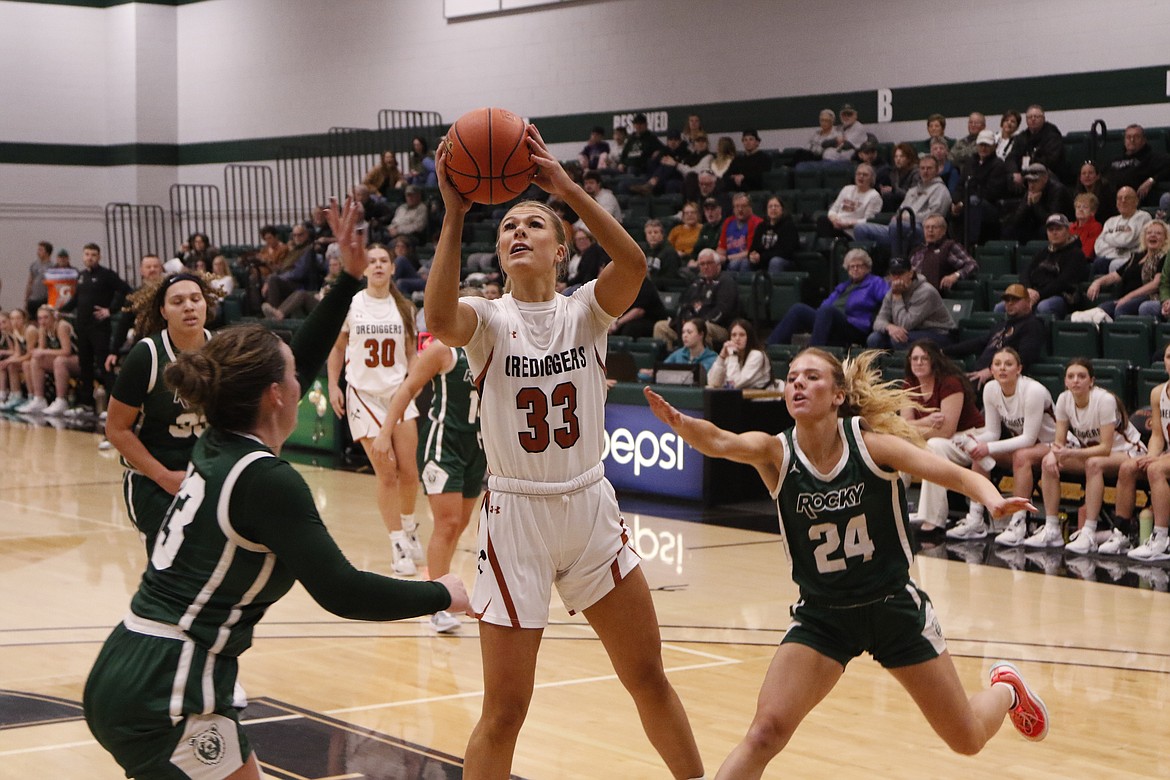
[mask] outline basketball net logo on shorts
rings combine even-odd
[[[206,765],[217,765],[222,761],[225,750],[225,742],[217,727],[213,725],[205,730],[189,738],[188,742],[196,759]]]
[[[832,491],[812,493],[801,493],[797,495],[796,511],[812,520],[816,520],[820,511],[833,511],[860,506],[865,484],[860,483]]]

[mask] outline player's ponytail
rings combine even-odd
[[[830,364],[836,386],[845,391],[845,402],[839,409],[839,416],[857,416],[862,418],[870,430],[906,439],[920,446],[924,445],[923,436],[899,414],[902,408],[923,409],[914,392],[898,386],[897,382],[883,381],[876,363],[880,351],[868,350],[842,362],[828,352],[813,347],[802,350],[800,354],[812,354]]]

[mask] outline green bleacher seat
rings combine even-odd
[[[794,172],[794,185],[797,190],[818,189],[822,187],[822,172],[820,167],[813,167],[796,170]]]
[[[1066,359],[1074,357],[1083,357],[1094,359],[1101,356],[1100,335],[1097,327],[1094,323],[1076,322],[1065,320],[1059,320],[1052,323],[1051,336],[1052,355],[1057,358]]]
[[[1160,384],[1167,381],[1167,374],[1163,366],[1156,367],[1143,367],[1138,370],[1136,391],[1137,395],[1135,401],[1138,407],[1147,405],[1152,391]]]
[[[1153,324],[1147,320],[1139,318],[1135,319],[1124,319],[1109,323],[1101,323],[1102,355],[1114,359],[1126,359],[1134,366],[1146,366],[1150,363],[1153,350]]]
[[[822,172],[822,187],[833,191],[835,197],[838,192],[845,186],[853,183],[854,177],[854,166],[851,165],[847,166],[832,166],[824,168]]]
[[[651,337],[641,337],[631,341],[627,346],[627,351],[635,354],[642,353],[652,355],[655,362],[664,358],[666,354],[666,344],[663,340]]]
[[[607,336],[607,347],[608,351],[628,351],[629,345],[633,340],[630,336],[614,335]]]
[[[775,192],[788,189],[793,189],[792,169],[786,166],[775,167],[771,170],[763,174],[763,183],[765,188],[770,191]]]

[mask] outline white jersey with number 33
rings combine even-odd
[[[510,294],[493,301],[471,297],[459,299],[475,308],[480,322],[465,350],[480,393],[481,429],[490,473],[500,476],[542,482],[567,482],[601,463],[603,449],[606,388],[604,370],[608,328],[615,318],[603,310],[595,298],[595,281],[583,285],[571,297],[556,295],[552,301],[529,303],[516,301]]]
[[[343,332],[348,333],[345,373],[346,381],[355,389],[380,397],[391,396],[403,382],[407,372],[406,330],[394,297],[374,298],[365,289],[356,294],[352,300]]]

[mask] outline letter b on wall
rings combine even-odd
[[[882,88],[877,91],[877,122],[886,123],[893,121],[893,98],[892,91],[887,88]]]

